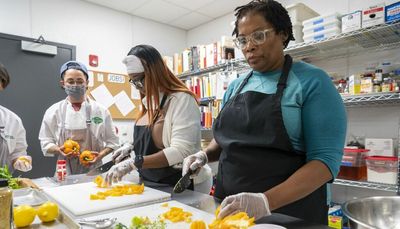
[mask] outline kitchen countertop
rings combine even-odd
[[[172,193],[171,198],[171,199],[207,212],[213,214],[214,214],[215,210],[219,205],[219,202],[211,196],[201,193],[195,191],[187,190],[179,194],[176,194],[172,192],[172,187],[148,182],[144,182],[146,186],[160,190],[165,192]],[[257,221],[257,224],[264,223],[275,224],[283,226],[289,229],[329,229],[329,227],[324,225],[319,225],[306,222],[303,220],[293,217],[277,213],[273,213],[271,216],[265,217]],[[33,179],[33,182],[40,187],[44,187],[74,184],[93,181],[94,177],[93,176],[79,175],[72,175],[67,177],[67,179],[61,183],[57,183],[54,178],[45,178]],[[137,174],[133,174],[124,178],[126,180],[138,182],[138,178]],[[108,212],[102,212],[98,214],[104,214]],[[70,214],[72,217],[74,216]]]

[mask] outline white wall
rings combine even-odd
[[[186,48],[194,45],[203,44],[207,44],[215,42],[220,40],[222,35],[231,36],[233,29],[231,24],[235,19],[233,12],[232,13],[218,18],[210,22],[204,24],[188,31],[187,32],[187,39]]]
[[[119,73],[124,73],[125,69],[121,62],[122,58],[127,54],[130,48],[137,44],[144,43],[152,45],[158,49],[162,55],[171,55],[175,52],[182,50],[186,47],[186,31],[181,29],[137,17],[79,0],[0,0],[0,32],[16,35],[36,38],[42,35],[45,40],[73,45],[77,46],[77,60],[81,61],[88,64],[88,58],[89,54],[94,54],[99,56],[99,66],[91,69],[95,70]]]

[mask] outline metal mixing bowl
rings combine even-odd
[[[350,222],[351,229],[373,229],[400,229],[400,196],[382,196],[380,197],[370,197],[357,199],[348,201],[344,204],[342,209],[344,214],[349,218]]]

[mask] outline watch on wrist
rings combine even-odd
[[[134,161],[134,165],[135,165],[137,169],[141,169],[144,161],[144,159],[142,155],[136,155]]]

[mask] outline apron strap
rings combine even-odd
[[[283,69],[278,83],[277,85],[277,89],[276,93],[277,97],[281,98],[283,94],[283,92],[287,85],[287,81],[292,64],[292,60],[291,56],[287,54],[284,58],[285,58],[284,63]]]

